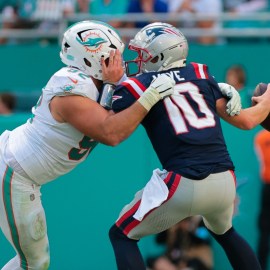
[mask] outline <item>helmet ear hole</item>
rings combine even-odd
[[[155,56],[153,59],[152,58],[150,62],[153,63],[157,63],[159,59],[159,56]]]
[[[64,46],[65,48],[69,48],[71,46],[66,42],[65,41]]]
[[[85,58],[84,57],[84,61],[87,66],[91,67],[92,66],[90,61]]]

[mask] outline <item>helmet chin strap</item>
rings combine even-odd
[[[182,67],[186,66],[186,59],[182,59],[169,64],[170,65],[166,64],[171,60],[171,56],[170,58],[168,58],[158,70],[158,71],[167,70],[169,69]]]

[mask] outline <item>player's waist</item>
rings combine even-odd
[[[172,171],[185,177],[194,180],[200,180],[204,179],[210,175],[211,174],[221,173],[227,171],[234,171],[234,167],[232,163],[230,164],[218,164],[206,166],[197,166],[177,167],[173,167],[175,166],[169,167],[164,167],[167,171]]]
[[[10,157],[8,164],[14,171],[23,176],[28,176],[28,178],[33,180],[36,184],[41,185],[53,180],[65,174],[78,165],[81,161],[71,161],[66,157],[68,157],[68,153],[65,155],[60,155],[56,152],[52,153],[49,150],[45,145],[41,145],[35,144],[34,146],[29,144],[26,138],[22,136],[20,145],[16,144],[13,139],[10,145]]]

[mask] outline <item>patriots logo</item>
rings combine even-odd
[[[113,102],[119,99],[122,99],[122,96],[116,95],[115,94],[112,98],[112,102]]]
[[[160,35],[165,34],[169,34],[176,35],[180,36],[180,34],[171,29],[162,27],[155,27],[157,28],[153,28],[146,30],[147,37],[148,36],[154,38]]]

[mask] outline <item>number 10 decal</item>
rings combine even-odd
[[[164,99],[164,103],[171,123],[177,135],[178,134],[185,133],[189,132],[186,122],[192,127],[197,129],[201,129],[215,126],[216,123],[213,114],[206,103],[203,96],[200,92],[198,87],[192,83],[188,82],[186,83],[177,84],[174,89],[174,95],[169,98]],[[190,97],[197,105],[200,113],[204,114],[204,117],[199,117],[194,110],[187,99],[182,93],[188,93]]]

